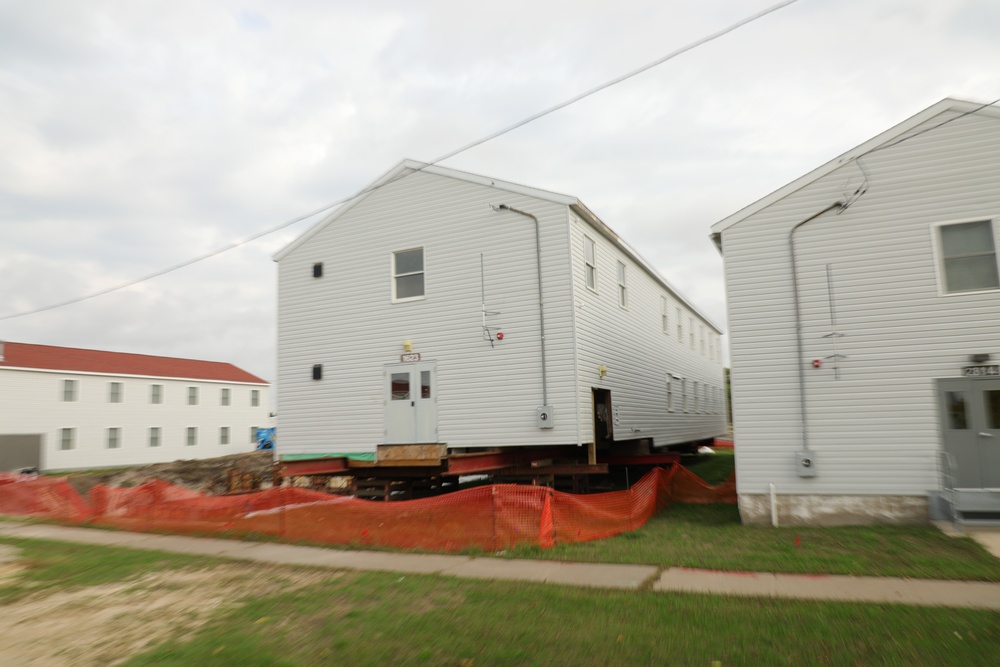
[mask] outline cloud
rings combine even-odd
[[[573,2],[512,0],[501,7],[454,1],[403,2],[129,2],[49,0],[0,6],[0,314],[35,307],[113,285],[193,257],[352,194],[404,157],[430,160],[655,59],[770,4],[766,2]],[[1000,96],[1000,17],[995,3],[978,0],[807,0],[789,7],[571,107],[447,161],[445,165],[578,196],[719,324],[726,324],[721,261],[707,237],[711,224],[947,95],[986,101]],[[309,226],[300,224],[239,250],[128,290],[51,313],[0,322],[0,338],[229,360],[273,380],[275,272],[270,255]]]

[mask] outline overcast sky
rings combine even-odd
[[[0,0],[0,317],[98,291],[214,250],[356,192],[404,158],[430,160],[673,51],[777,2],[773,0],[540,0],[487,3],[443,0],[271,2]],[[708,238],[710,225],[946,96],[986,102],[1000,97],[1000,3],[995,0],[803,0],[546,118],[441,164],[578,197],[719,325],[726,326],[722,261]],[[41,314],[0,321],[0,339],[226,361],[273,381],[275,361],[276,252],[307,229],[307,221],[194,266],[109,295]]]

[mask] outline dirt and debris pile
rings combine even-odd
[[[236,490],[252,490],[251,488],[233,489],[234,484],[249,487],[270,484],[273,470],[273,451],[256,451],[208,459],[184,460],[139,466],[110,472],[81,472],[68,475],[67,480],[84,498],[92,487],[101,484],[112,487],[133,487],[157,479],[185,488],[207,494],[221,494]]]

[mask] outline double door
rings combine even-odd
[[[938,394],[944,439],[944,450],[952,455],[956,465],[954,485],[957,490],[1000,490],[1000,379],[970,377],[938,380]]]
[[[385,400],[386,444],[425,444],[438,442],[436,400],[437,396],[435,364],[431,362],[417,362],[415,363],[392,364],[385,366]]]

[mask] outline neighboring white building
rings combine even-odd
[[[9,436],[39,435],[41,469],[46,470],[105,468],[187,459],[199,459],[250,451],[255,448],[254,428],[267,425],[269,406],[267,382],[227,363],[7,342],[0,344],[0,442],[24,443]]]
[[[655,447],[709,438],[726,431],[720,330],[662,278],[576,198],[435,166],[404,160],[354,200],[320,222],[278,254],[278,451],[280,455],[371,452],[380,444],[436,443],[452,449],[531,445],[585,445],[651,439]]]
[[[1000,340],[1000,286],[997,263],[1000,211],[1000,108],[946,99],[720,222],[711,228],[724,256],[729,315],[738,495],[744,522],[771,521],[770,484],[775,485],[779,521],[822,523],[927,520],[930,499],[957,487],[961,508],[971,513],[1000,511]],[[793,268],[797,267],[799,317],[797,322]],[[947,454],[956,465],[952,479]]]

